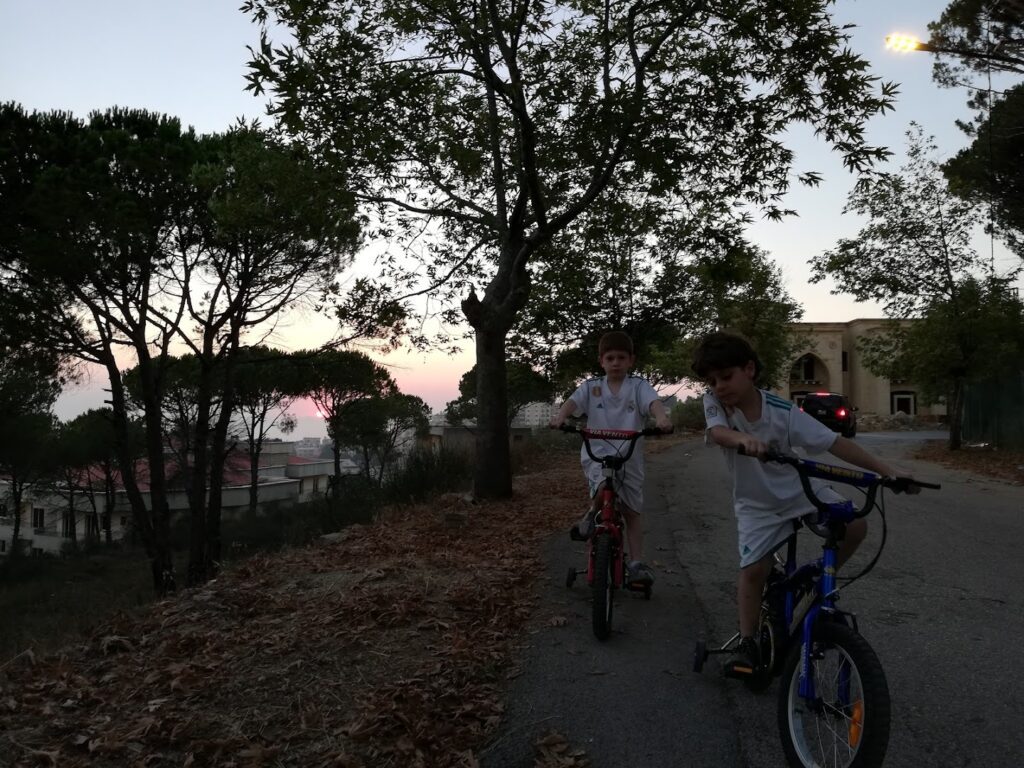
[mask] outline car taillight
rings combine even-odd
[[[845,408],[839,408],[836,413],[839,418],[845,418],[847,414],[847,412]]]

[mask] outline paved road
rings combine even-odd
[[[586,750],[594,768],[772,768],[783,764],[775,723],[777,683],[765,694],[755,695],[717,675],[712,661],[701,676],[690,672],[692,647],[696,637],[725,638],[734,628],[735,533],[724,466],[718,451],[691,440],[648,459],[646,543],[659,577],[652,600],[622,595],[616,604],[615,631],[607,643],[598,643],[590,633],[589,594],[579,581],[571,591],[563,585],[568,564],[582,563],[583,548],[564,537],[551,541],[546,550],[547,572],[537,619],[522,654],[521,674],[511,684],[505,728],[482,757],[485,768],[525,768],[533,765],[532,742],[551,728]],[[842,606],[859,614],[862,629],[886,668],[893,701],[893,726],[886,766],[898,768],[977,766],[1014,768],[1024,764],[1024,678],[1021,643],[1024,637],[1019,550],[1024,538],[1024,488],[902,459],[909,445],[930,433],[863,433],[856,440],[881,455],[900,460],[920,477],[943,482],[943,491],[912,497],[888,497],[889,538],[878,568],[843,594]],[[869,539],[849,568],[867,560],[877,547],[882,526],[875,514]],[[810,555],[819,541],[805,535],[803,549]]]

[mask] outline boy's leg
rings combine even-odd
[[[840,544],[837,554],[837,563],[840,568],[857,549],[866,536],[867,530],[867,520],[863,517],[848,524],[843,541]]]
[[[626,526],[626,541],[630,560],[627,564],[630,578],[635,581],[653,583],[654,579],[653,574],[643,561],[643,534],[641,514],[624,504],[620,504]]]
[[[774,556],[770,554],[760,560],[740,569],[737,584],[737,598],[739,625],[741,637],[753,637],[756,631],[762,600],[764,586],[771,571]]]
[[[631,560],[638,561],[643,561],[643,532],[640,517],[638,513],[627,506],[623,504],[622,510],[626,525],[626,535],[629,555]]]
[[[737,603],[741,640],[736,652],[725,663],[724,670],[728,675],[745,676],[753,673],[759,662],[757,645],[754,638],[759,617],[764,586],[771,571],[773,559],[770,553],[762,559],[740,569],[737,581]]]

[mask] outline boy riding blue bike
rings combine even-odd
[[[692,369],[710,390],[705,395],[706,443],[721,446],[733,481],[734,510],[737,519],[740,568],[737,584],[737,600],[740,642],[734,655],[726,661],[724,670],[729,676],[743,677],[754,674],[758,666],[758,646],[755,637],[764,586],[771,571],[774,553],[794,532],[794,521],[814,511],[796,474],[786,466],[736,458],[737,451],[763,458],[771,451],[789,454],[798,448],[814,453],[828,452],[842,460],[885,477],[908,476],[846,438],[837,435],[790,402],[757,387],[757,382],[762,366],[750,342],[736,334],[717,332],[704,336],[695,351]],[[852,555],[867,534],[866,520],[856,519],[847,526],[837,554],[840,567]],[[817,494],[823,502],[839,502],[843,499],[828,487],[819,487]]]

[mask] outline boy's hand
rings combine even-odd
[[[763,459],[770,450],[769,445],[750,435],[738,433],[734,433],[735,445],[736,449],[742,448],[745,455],[752,456]]]
[[[549,423],[549,429],[556,429],[560,428],[565,421],[565,417],[564,417],[559,414],[556,414],[550,418]]]
[[[674,428],[672,423],[670,419],[666,417],[662,418],[656,418],[656,426],[664,433],[671,433]]]
[[[913,478],[910,472],[898,469],[894,469],[889,473],[884,476],[888,477],[913,481]],[[901,492],[910,495],[920,494],[921,490],[920,486],[915,485],[911,482],[902,489],[896,489],[897,494]]]

